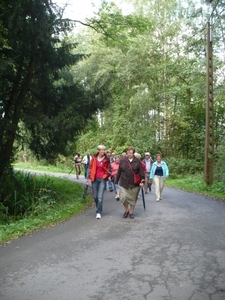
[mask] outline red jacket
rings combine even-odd
[[[144,162],[142,160],[141,162],[144,173],[145,175],[146,173],[146,166]]]
[[[96,176],[97,157],[98,153],[93,156],[92,157],[90,164],[90,166],[89,173],[87,177],[92,181],[94,181]],[[105,172],[103,176],[104,179],[107,179],[110,174],[109,173],[110,162],[109,158],[105,155],[103,162],[103,167]]]

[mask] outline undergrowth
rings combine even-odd
[[[225,199],[225,181],[215,182],[211,185],[210,186],[206,185],[203,179],[203,174],[194,174],[192,175],[180,175],[175,177],[171,176],[170,175],[168,180],[166,180],[166,185],[169,186],[185,190],[204,194],[212,196],[223,199]]]
[[[0,241],[4,241],[16,237],[20,236],[26,233],[55,223],[66,219],[74,215],[78,214],[91,205],[92,199],[90,195],[85,199],[83,199],[83,186],[65,179],[20,172],[19,171],[8,174],[0,184]]]

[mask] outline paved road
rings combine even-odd
[[[114,199],[113,193],[105,191],[104,212],[101,220],[95,220],[95,208],[74,218],[48,229],[42,230],[0,246],[0,300],[7,300],[123,300],[225,300],[225,204],[210,198],[166,187],[164,191],[164,199],[160,202],[155,202],[154,191],[146,196],[146,212],[143,208],[142,201],[138,199],[134,220],[122,218],[123,208],[121,204]],[[75,180],[74,175],[70,175],[70,180]]]

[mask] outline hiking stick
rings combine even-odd
[[[144,211],[146,207],[145,206],[145,201],[144,190],[145,189],[141,188],[142,192],[142,196]]]
[[[86,199],[87,194],[88,190],[88,186],[89,187],[87,183],[84,189],[83,198],[84,199]]]
[[[68,174],[69,176],[74,168],[73,166],[71,170]]]

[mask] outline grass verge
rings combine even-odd
[[[23,197],[23,201],[29,202],[28,207],[25,212],[16,215],[12,213],[7,215],[4,210],[4,220],[1,216],[0,229],[0,242],[5,242],[23,235],[26,235],[36,230],[51,226],[57,223],[65,220],[79,214],[88,208],[92,206],[93,201],[90,192],[85,200],[83,197],[83,193],[84,189],[82,185],[65,179],[46,176],[29,175],[29,179],[31,182],[31,178],[35,183],[35,188],[37,192],[35,197],[28,201],[24,195]],[[17,201],[13,207],[16,210],[18,205],[21,205],[21,201]],[[3,216],[3,212],[0,210],[0,215]],[[42,182],[41,183],[38,188],[38,182]],[[23,202],[23,206],[28,204]],[[27,180],[27,175],[24,176]]]
[[[166,185],[168,186],[177,188],[182,190],[189,191],[202,194],[207,195],[225,200],[225,186],[224,182],[214,182],[211,186],[207,186],[204,181],[203,178],[203,174],[194,174],[196,175],[191,175],[181,176],[175,179],[168,178],[166,181]]]
[[[32,170],[38,171],[53,172],[63,173],[67,174],[72,171],[73,174],[75,174],[75,167],[74,169],[72,162],[70,167],[63,165],[62,164],[57,166],[49,165],[38,165],[37,163],[33,162],[26,162],[28,163],[21,162],[17,162],[19,163],[14,163],[13,166],[14,168]]]

